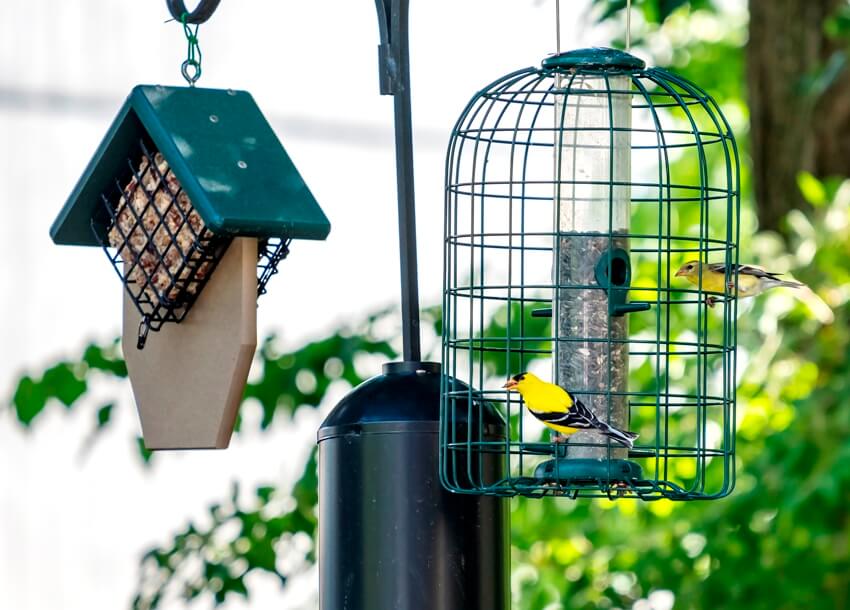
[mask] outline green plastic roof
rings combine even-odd
[[[310,239],[324,239],[331,228],[328,220],[250,94],[242,91],[139,85],[132,91],[50,230],[51,236],[56,244],[99,246],[91,228],[91,218],[101,204],[100,194],[114,192],[116,177],[126,173],[128,159],[135,165],[142,160],[138,142],[146,134],[166,160],[205,223],[212,231],[221,234]]]

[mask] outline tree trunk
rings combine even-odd
[[[850,74],[846,68],[819,98],[806,89],[805,80],[816,72],[839,47],[824,34],[823,23],[845,0],[750,0],[749,41],[747,47],[747,79],[751,117],[751,134],[754,184],[757,213],[761,229],[783,231],[783,219],[790,210],[808,208],[797,187],[796,176],[803,169],[819,177],[837,174],[850,177]]]

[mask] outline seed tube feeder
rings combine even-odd
[[[554,253],[554,278],[558,287],[552,307],[553,322],[560,337],[610,337],[610,341],[558,341],[553,360],[553,378],[564,388],[585,388],[599,393],[586,396],[585,402],[590,409],[617,427],[625,429],[628,423],[628,407],[625,394],[628,371],[628,319],[617,307],[608,290],[575,287],[596,285],[596,271],[611,286],[622,285],[625,279],[623,271],[629,265],[628,250],[631,144],[631,98],[626,92],[630,84],[627,76],[602,74],[574,74],[556,76],[555,111],[555,222],[558,232]],[[573,438],[567,457],[579,459],[609,459],[611,455],[602,435],[594,431],[579,431]],[[626,451],[621,448],[610,452],[619,459],[626,457]],[[559,462],[560,467],[575,466],[573,459]]]
[[[736,300],[728,293],[711,293],[676,282],[675,270],[688,259],[737,265],[739,224],[738,155],[732,131],[713,98],[692,83],[620,50],[593,48],[549,56],[540,66],[519,70],[496,81],[475,94],[455,125],[447,155],[444,259],[443,362],[446,374],[469,385],[462,392],[445,385],[441,399],[441,473],[444,486],[461,493],[540,496],[696,499],[725,496],[734,486]],[[519,396],[501,389],[506,377],[528,370],[566,389],[606,423],[641,434],[633,449],[627,448],[594,431],[580,431],[565,438],[549,432],[525,410]],[[484,403],[496,405],[511,424],[509,438],[494,443],[458,423],[482,418],[476,411]],[[505,476],[496,478],[475,467],[477,454],[501,454]],[[467,456],[468,468],[459,476],[456,461]]]
[[[296,239],[324,239],[330,230],[329,222],[250,94],[243,91],[137,85],[130,94],[51,229],[51,236],[57,244],[101,247],[124,285],[123,328],[124,352],[147,448],[223,448],[228,444],[256,344],[256,302]]]

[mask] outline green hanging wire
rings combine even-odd
[[[180,18],[187,41],[187,59],[181,64],[181,72],[190,87],[194,87],[202,72],[201,64],[202,56],[197,35],[200,24],[196,24],[193,31],[191,27],[187,22],[189,12],[183,12]]]

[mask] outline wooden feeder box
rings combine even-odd
[[[124,284],[123,329],[124,353],[141,421],[145,444],[150,449],[225,448],[228,444],[256,345],[256,300],[295,239],[325,239],[330,229],[329,222],[250,94],[242,91],[140,85],[134,88],[49,232],[57,245],[101,246]],[[146,341],[150,330],[157,331],[156,340]]]

